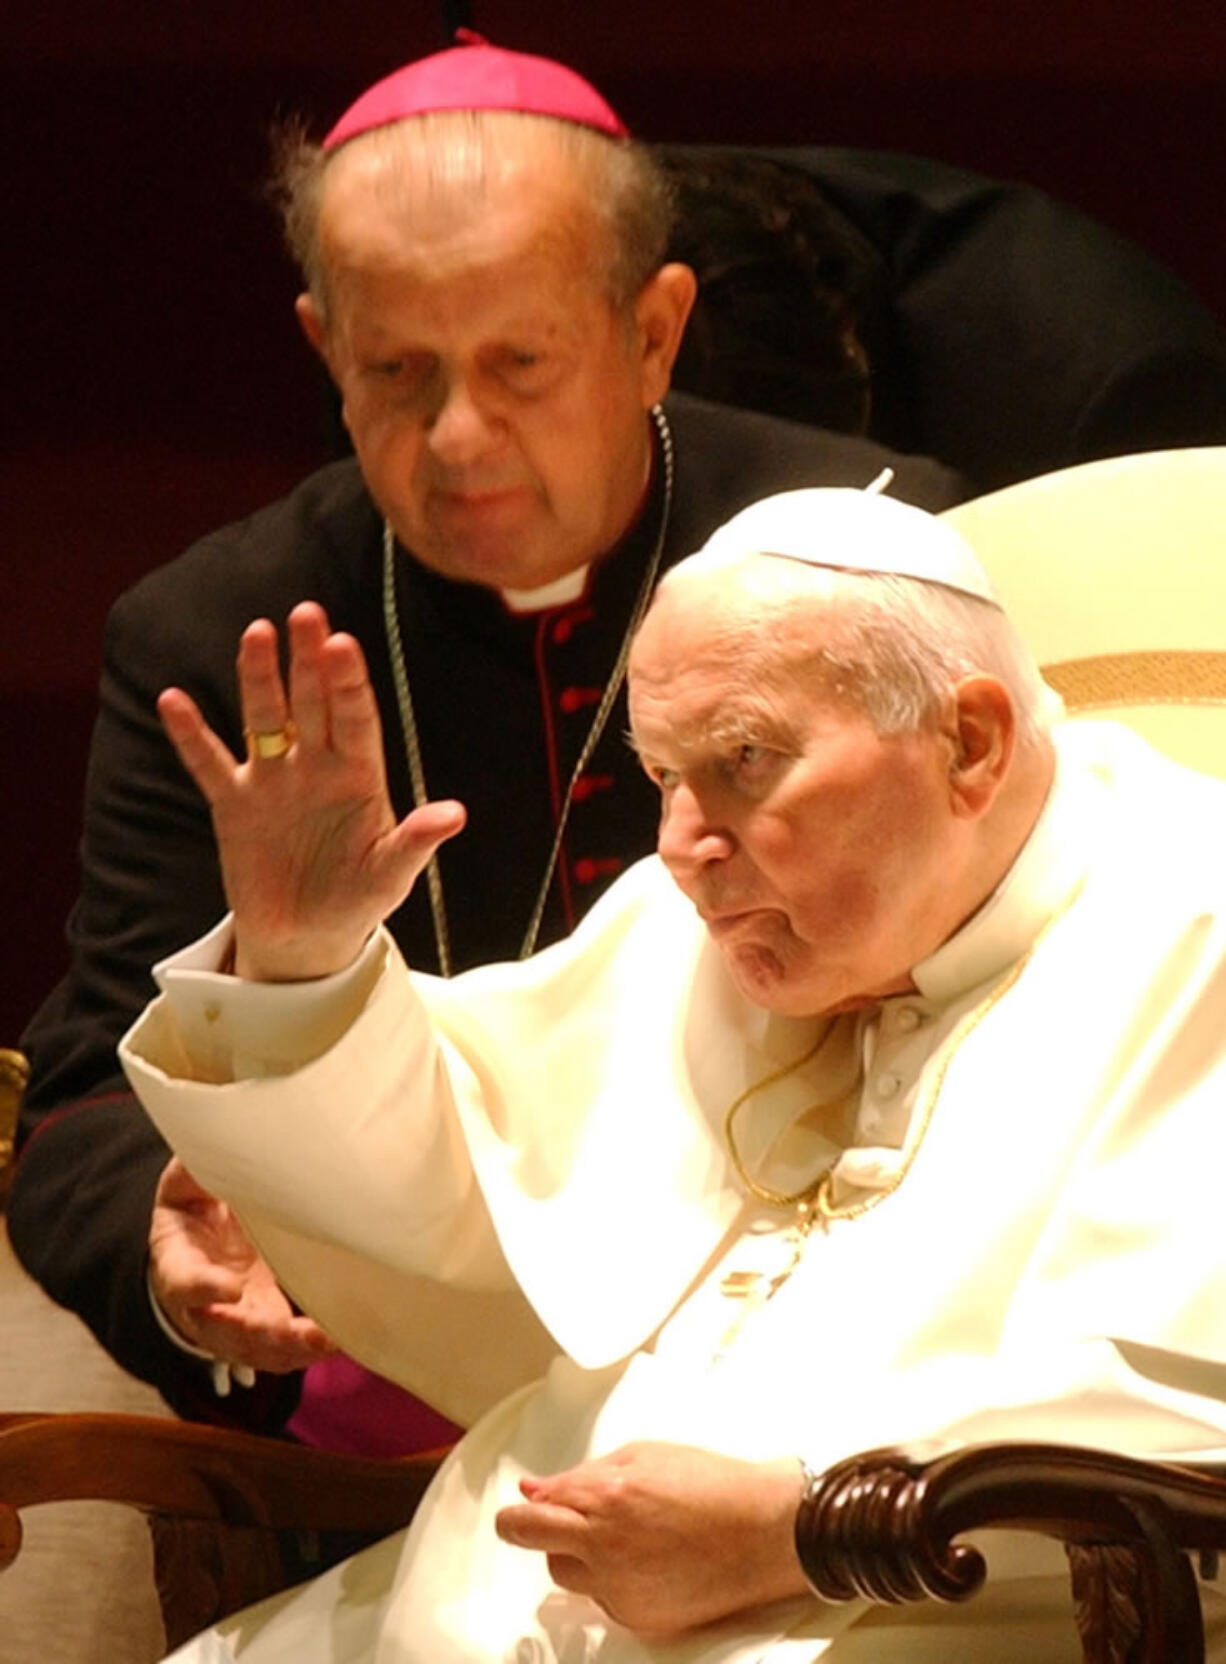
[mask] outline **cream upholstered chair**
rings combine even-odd
[[[1226,777],[1226,446],[1149,453],[1088,463],[1011,486],[945,512],[977,550],[1003,602],[1072,715],[1110,716],[1129,725],[1178,761]]]
[[[812,1493],[798,1521],[798,1543],[814,1586],[829,1600],[958,1600],[973,1595],[984,1575],[983,1561],[962,1537],[979,1526],[1011,1526],[1063,1539],[1069,1550],[1076,1617],[1086,1659],[1098,1664],[1196,1664],[1204,1655],[1199,1596],[1188,1552],[1199,1552],[1201,1574],[1215,1575],[1217,1552],[1226,1548],[1226,1470],[1191,1469],[1072,1448],[1002,1444],[977,1446],[924,1463],[899,1450],[871,1452],[835,1466]],[[1072,709],[1121,715],[1183,761],[1226,775],[1226,453],[1225,449],[1163,453],[1085,465],[1006,489],[950,512],[980,552],[1003,598]],[[159,1592],[171,1640],[279,1585],[274,1526],[393,1528],[408,1518],[429,1474],[429,1460],[375,1463],[298,1450],[277,1441],[133,1416],[0,1415],[0,1568],[20,1544],[19,1511],[35,1502],[85,1496],[128,1500],[155,1520]]]

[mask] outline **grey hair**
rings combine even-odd
[[[916,730],[935,717],[954,683],[966,675],[987,674],[1003,683],[1014,707],[1019,745],[1036,746],[1064,712],[1060,697],[1044,682],[1033,656],[1005,611],[988,601],[941,584],[896,575],[845,571],[759,555],[712,559],[704,554],[685,562],[662,580],[661,591],[689,570],[696,576],[725,565],[751,566],[747,584],[758,603],[744,629],[752,642],[745,671],[761,678],[812,671],[824,691],[855,706],[882,736]],[[805,641],[804,613],[820,609],[820,626],[812,646]],[[781,639],[779,614],[786,613],[800,625]]]
[[[445,179],[458,149],[477,156],[482,171],[505,145],[509,123],[527,132],[530,124],[549,137],[575,169],[606,244],[598,264],[597,275],[616,311],[628,309],[646,281],[664,262],[675,210],[672,186],[646,146],[553,117],[510,111],[446,111],[427,113],[363,133],[330,152],[307,138],[301,121],[284,124],[274,135],[274,161],[269,190],[280,211],[286,244],[321,312],[327,310],[327,276],[320,235],[320,218],[326,175],[337,158],[354,146],[381,147],[391,170],[404,152],[403,136],[408,126],[426,142],[422,147],[436,179]]]
[[[983,673],[999,680],[1009,693],[1017,719],[1019,744],[1035,745],[1062,709],[1057,695],[1043,682],[1036,662],[1012,622],[1000,607],[975,596],[938,584],[895,575],[835,573],[828,634],[816,656],[830,681],[857,705],[881,734],[913,731],[935,715],[952,685],[964,676]]]

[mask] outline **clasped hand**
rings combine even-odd
[[[210,806],[228,903],[235,917],[235,971],[251,980],[299,980],[327,975],[351,964],[376,926],[399,906],[437,846],[464,826],[464,809],[455,801],[425,804],[397,823],[388,795],[380,719],[361,648],[353,636],[332,631],[323,607],[309,601],[294,608],[288,620],[290,655],[288,688],[280,673],[276,627],[259,619],[245,630],[237,659],[243,725],[250,735],[289,731],[291,741],[282,755],[236,759],[185,691],[169,687],[159,698],[159,714],[177,753]]]
[[[521,1481],[524,1502],[500,1509],[495,1527],[506,1542],[545,1553],[551,1576],[560,1587],[590,1597],[613,1619],[637,1634],[671,1635],[757,1605],[806,1592],[807,1586],[793,1546],[793,1527],[802,1487],[800,1465],[793,1459],[757,1464],[687,1446],[639,1441],[559,1474]]]

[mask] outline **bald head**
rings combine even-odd
[[[471,264],[501,257],[505,248],[532,239],[545,259],[562,262],[597,295],[606,295],[610,242],[579,169],[560,138],[560,125],[529,117],[459,113],[420,117],[376,130],[343,146],[326,164],[317,225],[318,261],[330,309],[351,270],[399,270],[415,280],[455,281]]]
[[[359,178],[374,192],[383,211],[399,224],[410,225],[424,206],[434,210],[445,197],[458,213],[479,214],[485,192],[511,183],[531,198],[564,189],[572,231],[591,238],[589,265],[592,279],[617,307],[626,306],[663,261],[673,213],[669,188],[645,147],[554,118],[515,111],[435,111],[378,127],[329,151],[304,139],[300,131],[287,130],[278,160],[276,186],[282,205],[287,242],[318,305],[326,306],[330,260],[322,235],[326,203],[335,188]]]

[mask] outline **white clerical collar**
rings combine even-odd
[[[952,1001],[1012,965],[1031,945],[1048,920],[1065,905],[1083,879],[1092,842],[1097,795],[1093,782],[1062,756],[1058,729],[1056,767],[1048,798],[1031,833],[1000,885],[958,932],[912,969],[913,980],[920,995],[941,1005]]]
[[[540,612],[552,607],[565,605],[576,600],[583,594],[588,578],[590,567],[585,565],[564,575],[551,583],[527,590],[504,589],[499,592],[504,602],[512,612],[520,613]]]

